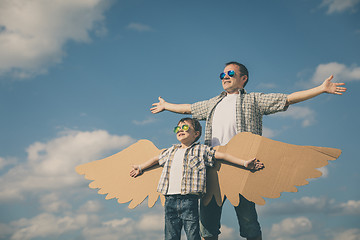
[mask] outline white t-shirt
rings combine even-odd
[[[213,117],[212,128],[212,146],[225,145],[231,140],[231,138],[237,134],[236,125],[236,100],[239,94],[227,94],[218,104],[215,109]]]
[[[181,184],[183,172],[183,164],[186,148],[178,148],[175,153],[172,161],[171,164],[169,176],[169,185],[167,193],[168,195],[175,194],[180,194],[181,192]]]

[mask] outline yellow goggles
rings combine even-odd
[[[181,126],[176,126],[174,129],[174,133],[178,133],[181,129],[185,131],[188,131],[189,129],[189,125],[185,125],[187,124],[183,125],[180,127]]]

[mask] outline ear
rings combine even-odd
[[[200,131],[195,131],[195,135],[197,138],[200,134]]]
[[[241,85],[241,88],[244,88],[244,86],[248,79],[248,76],[244,75],[240,77],[240,81],[239,85]]]
[[[241,75],[241,81],[245,82],[244,83],[248,80],[248,76],[247,75],[243,75],[242,77]]]

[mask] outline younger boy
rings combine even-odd
[[[183,225],[188,240],[200,240],[199,227],[198,200],[206,191],[206,167],[213,167],[215,159],[222,159],[234,164],[236,164],[252,170],[257,170],[263,168],[263,163],[255,159],[247,160],[240,159],[228,154],[216,151],[211,147],[197,143],[195,142],[201,137],[201,125],[196,119],[190,118],[182,118],[179,122],[174,131],[180,144],[177,144],[163,151],[160,155],[153,158],[138,166],[134,166],[130,173],[130,177],[136,177],[141,174],[145,170],[157,163],[164,168],[158,185],[157,191],[165,195],[165,240],[179,240],[181,236],[181,230]]]

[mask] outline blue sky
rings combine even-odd
[[[119,151],[140,139],[150,139],[158,148],[164,148],[177,141],[171,130],[182,115],[166,112],[154,115],[148,110],[160,95],[169,102],[188,103],[208,99],[220,93],[222,89],[218,76],[226,62],[234,60],[245,64],[251,72],[247,92],[273,92],[290,93],[319,85],[325,79],[333,73],[337,82],[345,82],[348,90],[344,96],[322,95],[309,101],[291,106],[287,112],[264,117],[264,136],[291,144],[341,148],[343,152],[339,159],[322,169],[323,176],[300,188],[298,193],[284,193],[278,199],[266,199],[266,205],[257,207],[265,239],[274,240],[346,240],[360,239],[360,195],[358,185],[360,181],[358,156],[359,144],[359,130],[360,52],[360,0],[342,0],[206,1],[138,0],[110,1],[92,0],[50,1],[2,0],[0,4],[0,186],[0,239],[87,239],[161,239],[163,235],[163,207],[158,203],[150,210],[145,203],[133,210],[112,200],[106,200],[94,190],[87,187],[89,181],[74,172],[75,166],[102,158]],[[238,239],[238,229],[234,212],[226,201],[222,219],[222,239]]]

